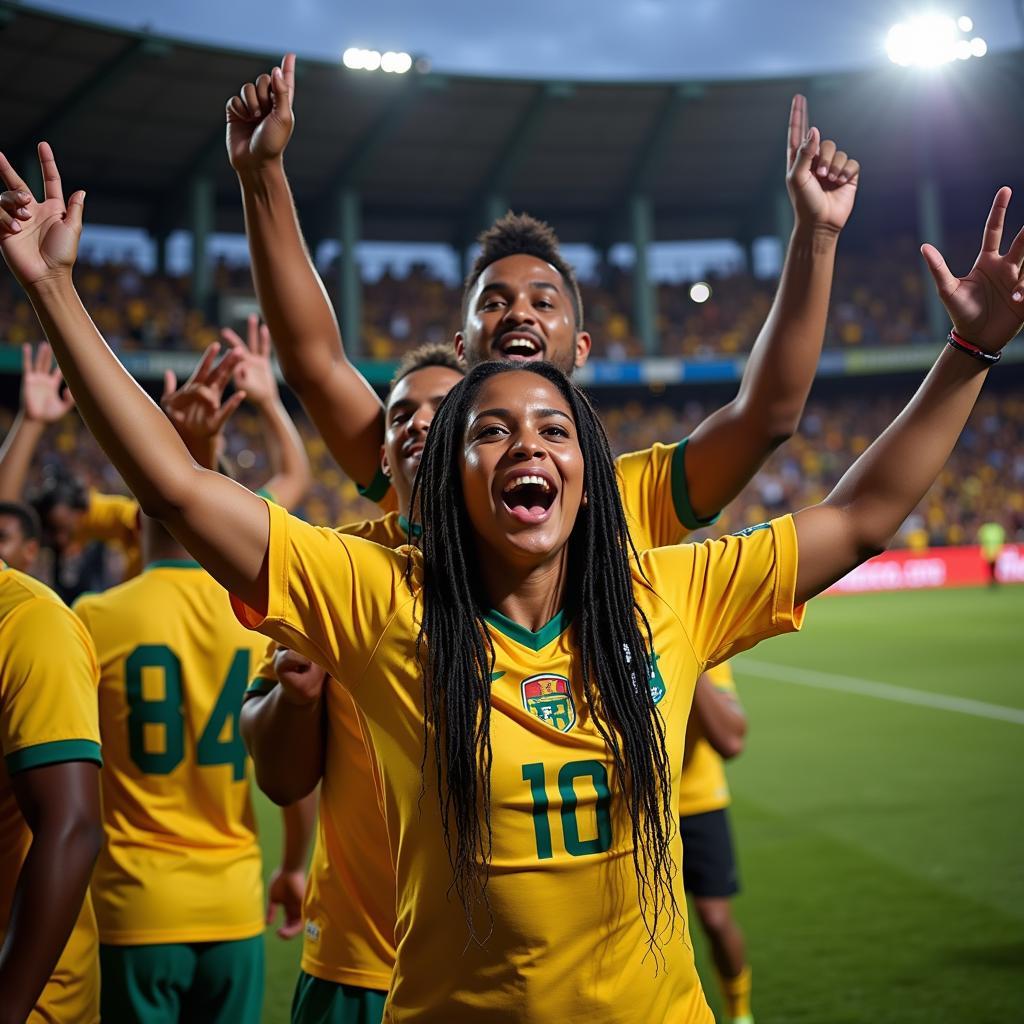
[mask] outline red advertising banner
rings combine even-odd
[[[825,592],[831,594],[926,589],[980,585],[989,583],[988,564],[982,559],[980,547],[975,546],[924,549],[920,551],[891,551],[871,559],[851,572]],[[1002,583],[1024,583],[1024,545],[1005,545],[997,559],[995,576]]]

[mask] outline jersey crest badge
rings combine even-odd
[[[576,722],[576,712],[568,679],[561,675],[545,673],[532,676],[522,682],[521,689],[523,704],[526,710],[546,724],[564,733],[570,731]]]
[[[654,706],[659,704],[665,695],[666,691],[666,686],[658,664],[661,655],[654,653],[651,660],[650,692]]]

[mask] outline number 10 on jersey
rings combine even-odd
[[[611,847],[612,837],[610,806],[610,795],[607,768],[595,759],[567,762],[557,771],[557,785],[561,804],[559,815],[564,847],[571,856],[577,857],[606,852]],[[545,764],[539,762],[523,765],[522,779],[529,783],[533,802],[532,813],[538,859],[551,859],[553,854],[551,826]],[[597,795],[595,810],[597,834],[591,838],[581,839],[577,810],[579,800],[576,789],[577,779],[590,779]]]

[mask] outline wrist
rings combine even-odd
[[[251,164],[246,164],[235,168],[237,176],[243,191],[255,194],[260,194],[264,192],[271,186],[284,178],[283,153]]]
[[[816,220],[810,217],[805,217],[798,214],[795,219],[792,235],[793,240],[817,243],[815,244],[836,247],[842,229],[834,225]]]
[[[66,299],[76,296],[72,276],[72,268],[68,267],[29,283],[21,283],[31,302],[38,299],[44,302],[60,299]]]
[[[33,437],[42,435],[48,425],[47,421],[32,417],[23,409],[19,411],[14,426],[19,428],[21,434]]]

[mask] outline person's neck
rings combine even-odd
[[[180,561],[194,561],[192,555],[173,538],[163,527],[158,524],[147,523],[142,532],[142,550],[143,564],[147,566],[155,562]]]
[[[562,610],[565,601],[568,557],[568,546],[542,563],[524,564],[502,560],[494,556],[493,552],[480,552],[479,570],[484,589],[491,607],[512,621],[534,632],[538,632]]]

